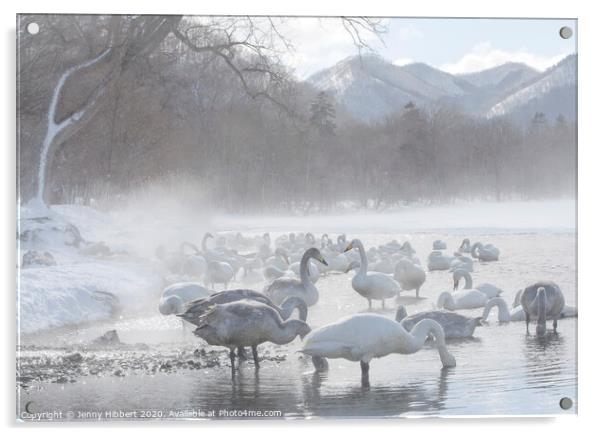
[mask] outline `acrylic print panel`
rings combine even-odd
[[[17,16],[18,68],[18,277],[17,420],[25,421],[145,420],[150,419],[252,419],[574,414],[577,408],[576,167],[577,20],[568,19],[510,19],[344,18],[73,15],[21,15]]]

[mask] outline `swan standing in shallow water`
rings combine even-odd
[[[184,312],[178,315],[184,321],[186,321],[196,326],[200,326],[200,317],[217,305],[230,303],[240,301],[251,301],[264,304],[275,310],[283,320],[287,320],[292,314],[295,309],[298,309],[299,319],[305,322],[307,318],[308,309],[304,301],[296,297],[290,297],[285,300],[280,307],[276,305],[267,297],[263,294],[249,289],[239,289],[219,292],[206,297],[189,302]],[[244,347],[238,348],[238,354],[240,358],[246,358]]]
[[[289,278],[280,278],[273,281],[266,289],[265,294],[273,301],[277,304],[281,303],[287,298],[293,296],[299,297],[309,306],[316,304],[319,298],[318,290],[312,282],[309,276],[308,264],[310,259],[315,259],[319,262],[327,266],[328,265],[317,248],[311,247],[303,255],[300,266],[300,280]]]
[[[296,319],[283,321],[276,310],[264,304],[256,302],[245,302],[239,301],[215,306],[199,318],[199,327],[193,332],[196,336],[200,337],[211,345],[226,347],[230,349],[230,357],[233,373],[235,369],[235,349],[241,347],[252,346],[255,367],[259,369],[259,360],[257,350],[257,346],[265,342],[270,342],[281,345],[291,342],[298,336],[304,338],[312,329],[304,322]]]
[[[453,288],[455,292],[458,288],[460,279],[465,279],[464,290],[473,289],[473,285],[472,276],[468,271],[462,269],[458,269],[453,272]],[[489,283],[484,283],[474,287],[475,289],[485,294],[489,298],[498,297],[503,291],[495,286]]]
[[[447,291],[440,294],[437,301],[437,307],[449,310],[471,309],[483,307],[487,304],[488,298],[485,294],[475,289],[469,289],[454,292],[453,294]]]
[[[354,239],[347,247],[345,252],[357,247],[360,254],[360,266],[359,270],[352,279],[352,286],[355,291],[368,300],[369,308],[372,308],[372,299],[382,300],[382,307],[385,308],[385,299],[397,296],[401,290],[400,286],[391,276],[381,273],[375,272],[367,273],[368,261],[363,245],[359,239]]]
[[[556,333],[557,327],[557,321],[564,307],[565,303],[563,294],[558,285],[550,281],[540,281],[524,289],[520,297],[521,305],[525,313],[526,320],[527,333],[529,333],[529,324],[531,316],[537,319],[536,332],[538,336],[544,335],[546,331],[546,321],[549,316],[553,319],[553,323],[554,333]]]
[[[487,320],[491,309],[496,306],[498,307],[498,322],[507,322],[526,321],[526,315],[521,305],[514,307],[510,310],[505,300],[500,297],[490,299],[484,309],[482,319],[483,317],[483,322]],[[565,305],[563,309],[562,309],[558,318],[570,318],[578,316],[577,308],[573,306],[569,306]],[[547,319],[553,319],[553,317],[547,314]]]
[[[451,311],[441,310],[433,310],[421,312],[408,316],[404,306],[399,306],[395,319],[409,332],[416,324],[424,319],[430,319],[435,321],[440,324],[444,331],[445,335],[445,339],[460,339],[472,337],[474,332],[475,328],[481,324],[481,317],[468,317]]]
[[[185,311],[178,316],[195,325],[199,326],[199,317],[216,305],[229,303],[244,300],[252,300],[256,302],[265,304],[276,310],[283,320],[288,319],[296,308],[299,314],[299,319],[306,322],[307,316],[307,306],[303,300],[297,297],[290,297],[285,300],[280,307],[276,305],[266,296],[262,293],[247,289],[233,290],[218,292],[207,297],[198,299],[190,302],[186,307]]]
[[[407,259],[401,259],[397,264],[395,268],[394,278],[399,282],[403,290],[415,290],[416,294],[416,298],[419,298],[419,292],[426,279],[426,272],[419,266]]]
[[[452,367],[456,365],[455,359],[448,351],[445,342],[445,335],[441,326],[435,321],[428,319],[423,320],[416,324],[410,332],[406,331],[400,324],[389,318],[378,314],[356,314],[341,319],[335,322],[312,331],[305,339],[301,352],[315,357],[328,358],[341,358],[360,363],[362,374],[362,381],[368,383],[369,366],[371,359],[382,357],[393,353],[406,354],[413,354],[421,349],[429,335],[434,335],[443,367]]]

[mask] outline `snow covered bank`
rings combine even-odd
[[[96,261],[68,264],[60,264],[56,266],[21,269],[19,279],[18,313],[20,332],[28,333],[53,327],[58,327],[105,319],[111,316],[111,306],[95,297],[97,292],[109,292],[118,297],[120,305],[126,308],[133,308],[137,306],[141,309],[150,305],[156,306],[156,297],[160,289],[160,277],[147,266],[140,264],[113,264],[109,262]]]
[[[288,216],[239,216],[225,215],[214,218],[214,224],[225,230],[272,231],[297,231],[361,233],[430,232],[457,234],[465,233],[480,234],[513,233],[557,233],[576,232],[576,200],[551,200],[549,201],[517,202],[487,202],[469,203],[445,206],[425,206],[407,207],[392,211],[382,212],[362,211],[328,215]]]
[[[107,293],[116,297],[120,306],[126,310],[140,310],[156,306],[156,298],[161,289],[162,278],[157,267],[152,261],[139,258],[135,253],[124,250],[122,245],[103,238],[116,231],[110,216],[83,206],[61,206],[48,209],[42,204],[31,203],[21,206],[18,226],[19,244],[17,277],[18,293],[18,327],[23,334],[45,329],[104,319],[111,316],[114,306],[101,297]],[[24,254],[30,252],[49,253],[57,265],[21,265]]]

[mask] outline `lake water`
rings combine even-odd
[[[95,412],[137,412],[137,418],[215,417],[251,418],[260,413],[290,417],[387,417],[433,415],[536,415],[575,413],[577,408],[577,371],[576,366],[577,318],[559,320],[557,336],[550,332],[544,339],[526,335],[524,322],[498,324],[491,315],[488,323],[477,328],[474,339],[452,342],[448,345],[457,362],[457,367],[442,371],[437,350],[429,345],[413,355],[392,355],[371,361],[370,386],[361,386],[359,363],[331,359],[329,372],[316,374],[310,360],[296,352],[300,347],[299,339],[285,346],[260,345],[261,368],[256,372],[251,362],[243,362],[233,379],[226,353],[215,353],[217,364],[211,367],[193,368],[173,364],[189,358],[196,349],[213,350],[187,331],[183,331],[178,320],[151,314],[127,314],[123,320],[95,324],[77,329],[64,329],[24,336],[22,356],[30,358],[28,370],[35,372],[34,360],[43,372],[44,360],[78,351],[87,359],[110,362],[110,371],[93,374],[84,369],[64,383],[49,378],[34,380],[18,392],[18,414],[27,405],[31,412],[62,411],[66,419],[95,419]],[[571,233],[512,233],[469,235],[421,233],[397,234],[361,234],[366,248],[393,240],[410,240],[424,265],[434,239],[445,239],[452,253],[465,235],[475,241],[492,242],[501,249],[500,262],[475,263],[473,277],[475,285],[485,282],[493,283],[504,290],[503,296],[510,305],[517,290],[541,279],[552,280],[559,284],[569,305],[576,305],[575,235]],[[367,310],[367,302],[352,290],[350,274],[330,274],[319,280],[320,302],[310,309],[308,322],[314,329],[346,315]],[[430,272],[420,294],[427,299],[406,307],[409,313],[431,308],[440,292],[451,289],[452,281],[450,272]],[[84,348],[83,344],[110,329],[116,329],[122,341],[132,345],[126,350],[96,350]],[[167,371],[145,370],[145,365],[131,366],[132,362],[151,354],[172,361]],[[558,406],[563,396],[574,400],[574,406],[565,412]],[[393,318],[395,304],[389,299],[387,309],[377,311]],[[461,314],[479,316],[482,310],[468,310]],[[122,369],[117,376],[112,371],[117,365]],[[250,288],[262,289],[264,283],[258,283]],[[78,418],[77,412],[89,412]]]

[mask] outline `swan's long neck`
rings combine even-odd
[[[445,334],[443,329],[440,324],[433,320],[429,319],[423,319],[416,324],[409,333],[411,339],[409,349],[404,349],[404,353],[410,352],[412,353],[417,351],[422,348],[429,334],[433,335],[438,349],[441,361],[444,367],[448,367],[455,366],[455,359],[449,352],[446,346],[445,339]]]
[[[301,283],[306,287],[310,285],[311,281],[309,275],[309,262],[311,258],[311,255],[306,252],[303,256],[300,263],[300,275]]]
[[[206,252],[208,250],[207,245],[207,241],[210,236],[208,235],[210,234],[205,234],[202,241],[202,244],[201,244],[203,252]]]
[[[518,291],[517,290],[513,303],[513,308],[518,306],[522,303],[520,303],[522,295],[523,290],[522,289]]]
[[[459,270],[461,271],[461,275],[464,279],[465,280],[465,284],[464,289],[472,289],[473,285],[473,282],[471,274],[468,271],[464,270]]]
[[[489,300],[486,305],[483,312],[482,318],[485,322],[492,308],[497,306],[498,310],[498,322],[509,322],[511,319],[510,313],[507,305],[505,301],[500,297],[496,297]]]
[[[281,326],[273,332],[272,342],[281,345],[289,343],[294,340],[297,335],[301,333],[304,329],[308,329],[307,324],[299,320],[294,319],[283,322]]]
[[[285,251],[279,249],[275,254],[277,258],[281,259],[283,263],[287,264],[288,263],[287,256]]]
[[[546,297],[544,289],[540,288],[537,293],[536,297],[537,311],[538,316],[537,319],[537,333],[545,333],[546,319]]]
[[[368,264],[368,261],[366,253],[363,245],[360,241],[356,244],[360,254],[360,266],[359,270],[357,274],[367,275]]]
[[[283,320],[287,320],[292,314],[295,309],[298,309],[299,313],[299,319],[306,322],[308,311],[306,303],[301,299],[297,297],[288,297],[282,304],[281,313]]]
[[[450,310],[455,310],[455,303],[452,296],[449,292],[443,292],[439,297],[437,303],[437,307],[442,308],[444,308]]]
[[[472,257],[477,257],[477,251],[481,249],[482,248],[482,244],[480,243],[475,243],[472,247],[471,253]]]

